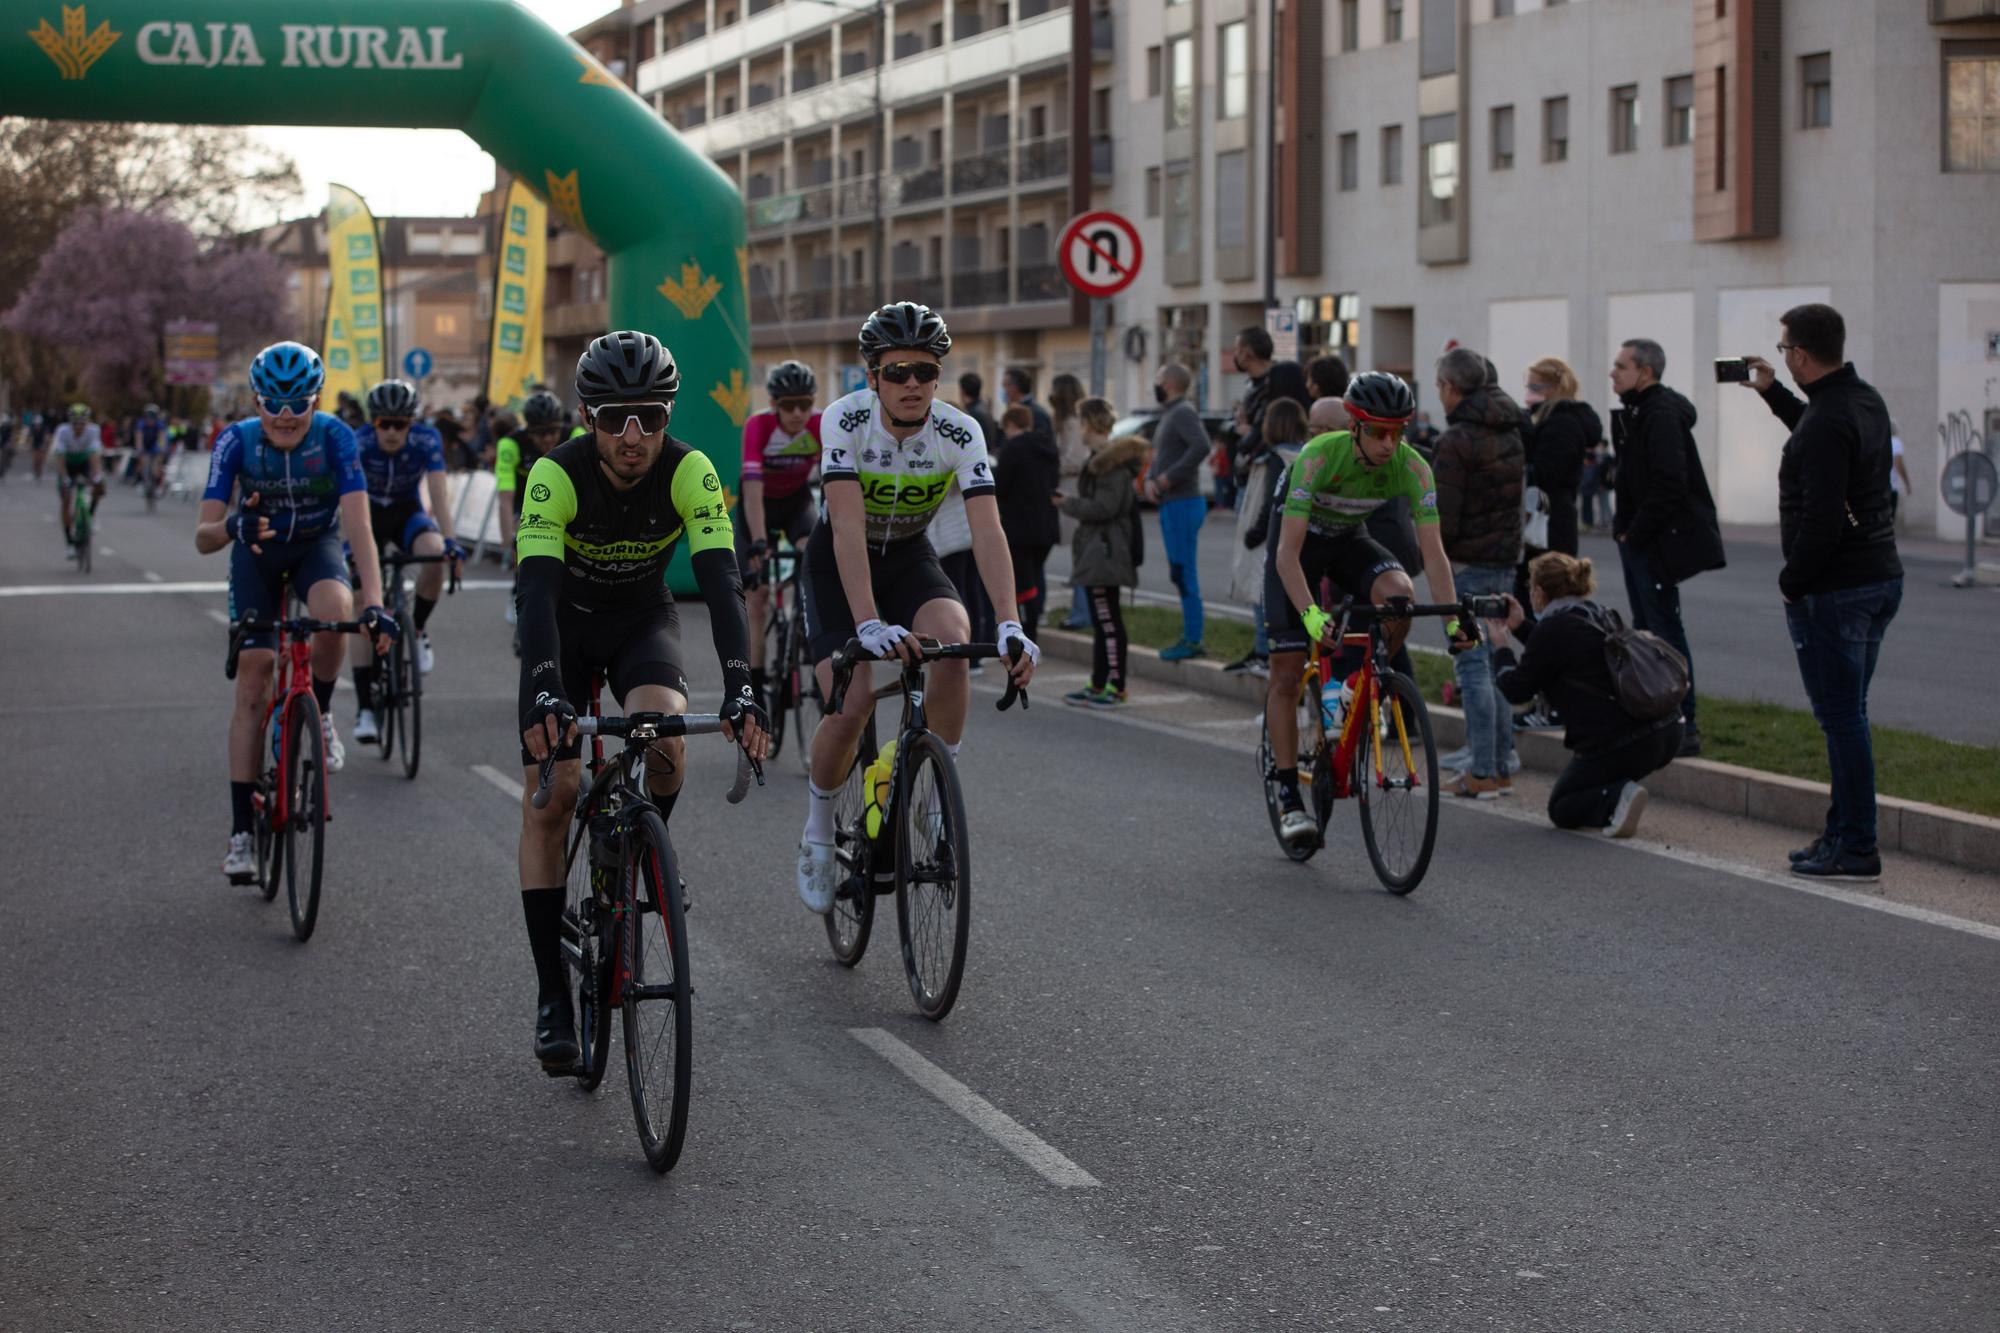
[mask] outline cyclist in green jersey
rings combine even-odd
[[[1435,487],[1428,464],[1401,436],[1416,407],[1413,395],[1402,379],[1382,371],[1354,376],[1344,398],[1356,429],[1321,435],[1308,443],[1282,478],[1273,502],[1282,506],[1277,540],[1268,544],[1264,610],[1271,652],[1266,721],[1283,792],[1282,838],[1314,837],[1317,830],[1298,789],[1298,732],[1296,707],[1308,648],[1315,639],[1331,645],[1332,616],[1318,604],[1318,585],[1330,578],[1340,593],[1379,605],[1397,598],[1414,600],[1414,583],[1397,558],[1367,534],[1364,522],[1373,511],[1399,495],[1409,498],[1429,590],[1435,603],[1455,602],[1458,598],[1439,529]],[[1384,622],[1384,638],[1393,653],[1409,635],[1409,620]],[[1446,627],[1455,644],[1469,642],[1473,629],[1454,620]]]
[[[70,406],[67,422],[57,426],[48,452],[57,459],[59,517],[67,546],[71,547],[71,557],[76,557],[71,529],[71,491],[78,484],[88,482],[92,489],[90,511],[93,517],[104,494],[104,481],[101,464],[103,455],[102,433],[87,404],[79,402]]]
[[[534,464],[528,476],[517,538],[523,641],[520,712],[524,782],[519,862],[523,908],[539,986],[534,1052],[551,1074],[567,1074],[578,1052],[560,933],[565,891],[564,839],[580,789],[575,702],[588,702],[592,676],[601,676],[626,712],[684,713],[688,703],[675,606],[663,578],[675,545],[686,537],[723,672],[725,733],[761,760],[769,747],[749,679],[748,637],[726,496],[708,456],[666,433],[680,378],[671,354],[649,334],[622,330],[592,342],[579,361],[575,383],[593,434],[561,444]],[[647,755],[647,787],[663,818],[670,818],[684,777],[683,740],[657,740]],[[533,806],[541,762],[554,753],[553,798],[540,811]]]
[[[531,467],[562,440],[586,434],[584,427],[567,428],[567,412],[558,396],[545,389],[528,394],[521,407],[522,427],[497,441],[495,464],[496,495],[501,521],[503,549],[511,550],[515,547],[518,512]],[[514,625],[513,650],[518,658],[521,648],[518,620],[520,593],[517,569],[506,612],[507,622]]]

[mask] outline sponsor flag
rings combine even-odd
[[[332,410],[340,391],[360,397],[386,376],[384,302],[379,241],[375,221],[361,196],[350,188],[332,184],[326,218],[330,287],[320,351],[327,369],[323,397],[326,410]]]
[[[489,403],[516,411],[532,388],[542,382],[542,356],[547,206],[517,177],[510,185],[503,214],[497,258],[486,390]]]

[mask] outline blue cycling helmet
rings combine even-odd
[[[283,341],[268,346],[256,355],[249,370],[252,390],[261,397],[278,398],[303,398],[319,393],[325,378],[324,366],[318,353],[295,341]]]

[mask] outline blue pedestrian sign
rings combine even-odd
[[[409,349],[403,358],[402,366],[406,374],[412,378],[420,380],[428,376],[432,368],[433,362],[431,354],[425,349],[418,347]]]

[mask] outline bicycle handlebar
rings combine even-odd
[[[365,633],[360,621],[323,621],[307,617],[296,617],[267,623],[253,612],[232,624],[225,667],[226,679],[234,680],[237,674],[240,654],[249,633],[268,628],[297,637],[318,633]]]
[[[444,554],[408,554],[398,551],[384,557],[385,564],[391,568],[413,565],[432,564],[450,564],[447,589],[448,595],[455,593],[461,585],[459,564]]]
[[[648,745],[652,740],[721,733],[726,721],[720,714],[671,714],[643,712],[624,717],[579,716],[575,720],[578,735],[629,738],[635,728],[653,728],[653,735],[643,740]],[[764,786],[763,770],[738,739],[739,759],[735,776],[725,798],[731,805],[744,801],[753,776],[758,786]],[[552,785],[556,754],[554,750],[540,763],[538,787],[530,803],[538,810],[545,809],[553,794]]]
[[[1509,614],[1508,599],[1503,595],[1466,596],[1456,603],[1424,604],[1404,602],[1399,599],[1380,604],[1356,600],[1350,597],[1330,608],[1333,618],[1365,622],[1374,620],[1403,619],[1417,616],[1456,617],[1463,619],[1503,619]]]
[[[1008,658],[1010,666],[1018,662],[1024,650],[1019,639],[1011,639],[1005,650],[993,643],[966,643],[947,645],[935,640],[911,635],[909,641],[915,642],[918,652],[917,664],[943,660],[964,660],[968,662],[1003,656]],[[892,660],[888,658],[875,658],[858,639],[851,639],[830,658],[834,689],[823,714],[832,715],[841,712],[855,667],[865,662]],[[1010,674],[1006,690],[996,705],[998,711],[1008,710],[1018,700],[1024,710],[1029,706],[1027,693],[1013,681]]]

